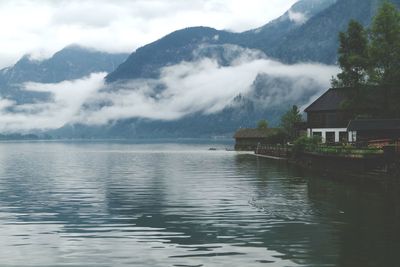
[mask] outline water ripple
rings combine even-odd
[[[303,177],[278,163],[258,159],[252,156],[222,151],[207,151],[208,146],[178,145],[143,145],[124,143],[1,143],[0,148],[0,266],[234,266],[336,266],[343,256],[341,246],[346,240],[346,232],[358,237],[366,233],[362,230],[349,232],[357,221],[351,215],[353,211],[379,214],[386,202],[374,192],[366,196],[356,188],[343,190],[342,186]],[[391,224],[389,219],[385,225],[394,233],[399,233],[399,227]],[[386,209],[385,218],[393,219],[398,213]],[[378,233],[385,230],[373,225],[367,229]],[[399,239],[393,238],[387,242],[396,243]],[[383,262],[390,262],[391,258],[387,257]],[[369,240],[365,237],[358,242]]]

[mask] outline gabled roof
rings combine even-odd
[[[257,128],[243,128],[241,129],[240,129],[235,133],[234,138],[266,138],[268,135],[273,134],[278,130],[274,128],[261,129]]]
[[[341,105],[347,98],[346,90],[352,90],[348,88],[331,88],[322,95],[310,105],[305,109],[305,112],[329,111],[334,111],[339,110],[341,109]]]
[[[352,131],[373,130],[399,130],[400,132],[400,119],[361,119],[357,120],[351,120],[348,126],[348,131]]]

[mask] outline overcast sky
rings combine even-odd
[[[47,57],[66,46],[73,43],[96,48],[100,50],[112,52],[131,52],[143,45],[158,39],[175,30],[192,26],[206,26],[234,31],[241,31],[258,27],[279,16],[299,0],[150,0],[11,0],[0,0],[0,31],[1,35],[0,50],[0,69],[13,64],[24,54],[33,54],[36,58]]]

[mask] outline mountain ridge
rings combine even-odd
[[[349,19],[359,19],[365,26],[368,26],[380,0],[301,0],[278,19],[256,29],[240,33],[217,30],[209,27],[193,27],[175,31],[159,39],[136,50],[113,71],[105,77],[107,92],[116,95],[122,91],[121,95],[126,96],[126,91],[137,91],[140,97],[140,87],[130,86],[129,81],[135,79],[149,81],[150,87],[157,83],[157,88],[145,92],[145,97],[149,97],[150,102],[157,102],[162,97],[172,97],[161,93],[168,87],[162,84],[165,79],[165,71],[175,67],[190,66],[195,67],[204,60],[209,60],[217,71],[226,67],[234,67],[237,58],[240,62],[240,53],[245,54],[249,51],[257,56],[248,61],[265,61],[276,59],[274,68],[282,62],[287,63],[312,62],[336,64],[338,40],[337,31],[344,30]],[[312,97],[326,89],[321,87],[328,86],[330,76],[322,83],[314,78],[318,73],[307,74],[302,77],[298,74],[285,76],[277,74],[270,75],[262,69],[258,69],[258,74],[247,93],[237,95],[221,110],[212,114],[196,110],[172,121],[134,117],[130,119],[115,119],[104,126],[91,126],[80,124],[67,124],[60,129],[49,132],[54,136],[70,138],[124,138],[169,137],[201,137],[217,135],[229,135],[239,127],[253,127],[258,119],[267,119],[272,127],[278,125],[280,115],[293,104],[306,105]],[[41,64],[23,57],[17,66],[25,66],[35,69]],[[0,80],[9,70],[0,71]],[[105,101],[104,105],[113,105],[112,102]],[[399,6],[400,0],[391,0]],[[182,76],[192,72],[183,72]],[[278,105],[270,104],[277,101]],[[22,92],[27,95],[32,92]],[[36,77],[38,83],[42,81]],[[306,67],[303,63],[300,68]],[[190,86],[184,89],[191,90]],[[285,64],[286,69],[290,66]]]
[[[192,61],[192,53],[198,44],[233,44],[248,48],[260,50],[269,57],[285,63],[291,64],[305,62],[315,62],[327,64],[337,64],[338,33],[346,29],[348,22],[352,19],[358,20],[365,26],[369,25],[379,5],[379,0],[303,0],[296,3],[280,17],[258,28],[240,33],[236,33],[205,27],[195,27],[187,28],[173,32],[159,39],[136,50],[113,72],[106,76],[106,82],[110,83],[120,80],[140,78],[154,78],[158,76],[160,68],[184,61]],[[290,17],[291,12],[297,13],[298,17],[304,16],[304,20],[299,22]],[[400,6],[400,0],[391,0],[395,5]],[[218,40],[213,40],[210,35],[218,36]],[[197,35],[193,40],[189,37],[193,35]],[[179,45],[173,45],[177,40]]]
[[[121,53],[117,54],[112,54],[77,45],[70,45],[55,53],[55,54],[49,58],[42,60],[31,59],[30,55],[25,55],[12,66],[0,70],[0,92],[2,97],[14,100],[20,103],[29,102],[46,99],[47,95],[44,93],[24,91],[22,87],[25,82],[47,83],[57,83],[68,80],[75,80],[89,75],[94,72],[109,72],[113,70],[128,57],[128,54]]]

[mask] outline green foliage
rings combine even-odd
[[[309,151],[314,153],[323,154],[340,156],[355,157],[363,157],[371,155],[379,155],[383,153],[383,150],[379,148],[357,148],[350,146],[326,146],[320,145]]]
[[[266,140],[267,144],[284,144],[287,138],[286,133],[281,129],[277,129],[277,130],[272,132],[272,133],[267,136]]]
[[[338,51],[339,57],[338,61],[342,71],[337,76],[337,78],[332,78],[332,86],[337,88],[344,87],[352,88],[352,90],[348,90],[348,100],[343,105],[344,108],[353,110],[359,114],[364,112],[367,100],[364,93],[363,87],[367,82],[367,75],[369,63],[368,48],[368,37],[366,31],[361,24],[351,19],[346,32],[340,32],[339,36],[340,46]]]
[[[281,126],[283,130],[287,137],[288,141],[292,141],[297,137],[297,133],[298,131],[296,127],[296,125],[302,122],[302,117],[298,108],[295,104],[291,109],[286,112],[281,118]]]
[[[300,153],[307,151],[312,151],[318,148],[318,147],[321,143],[321,137],[314,136],[312,137],[302,136],[294,141],[293,151],[294,155],[298,155]]]
[[[347,31],[339,34],[340,43],[339,52],[339,64],[342,71],[337,77],[332,79],[332,87],[350,87],[348,100],[343,106],[353,111],[357,115],[365,115],[385,117],[400,117],[400,77],[400,13],[396,6],[386,1],[385,1],[379,9],[377,14],[374,18],[371,27],[368,31],[363,28],[362,25],[355,21],[350,21]]]
[[[359,87],[365,84],[367,79],[368,59],[368,38],[365,30],[361,24],[353,20],[351,20],[348,27],[347,32],[340,32],[339,36],[340,46],[338,51],[339,55],[339,64],[342,72],[338,74],[337,79],[333,79],[332,84],[336,87]]]
[[[268,124],[267,120],[263,119],[263,120],[258,121],[257,126],[258,129],[266,129],[268,128]]]
[[[383,97],[381,105],[383,117],[395,113],[398,117],[400,114],[400,109],[399,105],[400,95],[399,91],[400,77],[400,12],[394,5],[386,1],[385,1],[379,10],[378,13],[374,19],[371,27],[370,42],[369,46],[371,71],[370,74],[370,83],[379,86]]]
[[[379,10],[378,13],[374,19],[371,27],[370,42],[370,47],[369,47],[371,58],[371,62],[375,76],[372,77],[377,84],[386,84],[395,83],[400,81],[400,24],[400,12],[394,5],[386,1]]]
[[[344,145],[340,146],[334,146],[322,145],[320,137],[315,136],[311,138],[303,136],[297,139],[294,143],[293,150],[294,156],[298,156],[304,152],[309,152],[321,154],[341,156],[354,157],[364,157],[378,155],[382,154],[383,150],[379,148],[356,148],[352,146],[348,146]]]

